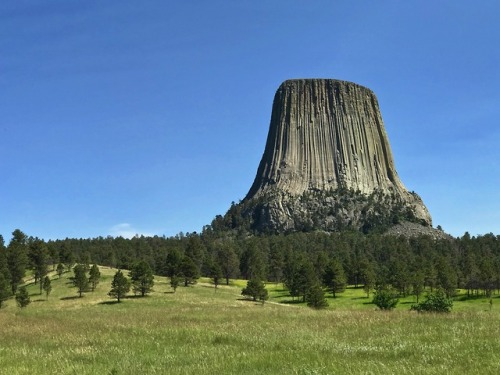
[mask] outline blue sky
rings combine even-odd
[[[8,240],[14,228],[45,239],[150,234],[171,236],[181,232],[199,231],[217,215],[225,213],[231,202],[244,198],[253,181],[265,145],[274,93],[282,81],[293,78],[336,78],[355,82],[373,89],[378,98],[399,174],[406,187],[419,193],[430,210],[434,223],[453,235],[500,233],[500,26],[500,3],[493,1],[313,1],[309,2],[261,1],[47,1],[6,0],[0,2],[0,234]]]

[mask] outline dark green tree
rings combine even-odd
[[[304,257],[299,265],[297,272],[296,278],[298,285],[299,296],[302,296],[302,301],[306,303],[306,296],[310,289],[315,285],[319,283],[318,276],[316,275],[314,267],[312,263],[309,259]]]
[[[48,299],[48,297],[52,290],[51,281],[49,276],[45,276],[43,280],[43,282],[41,282],[43,290],[44,290],[46,294],[46,298]]]
[[[237,276],[239,268],[239,260],[233,247],[232,244],[222,244],[217,253],[217,261],[221,269],[223,277],[224,277],[227,285],[229,285],[229,280]]]
[[[0,272],[0,309],[2,306],[4,301],[8,299],[11,295],[11,289],[8,281],[4,276],[4,274]]]
[[[114,276],[112,281],[110,293],[109,291],[108,295],[113,298],[116,298],[118,302],[129,292],[130,288],[130,282],[124,274],[119,269]]]
[[[0,309],[4,301],[9,298],[12,294],[10,283],[10,279],[11,279],[9,270],[8,270],[6,249],[4,245],[4,241],[2,236],[0,234]]]
[[[133,266],[130,272],[129,276],[130,276],[134,294],[140,293],[142,297],[150,293],[154,284],[154,277],[153,272],[148,262],[144,261],[140,261]]]
[[[269,281],[272,281],[276,283],[282,282],[284,265],[285,265],[283,244],[282,241],[272,243],[269,255],[269,273],[268,277]]]
[[[363,289],[367,295],[368,299],[371,291],[374,290],[376,281],[376,273],[372,263],[366,259],[360,261],[360,277],[363,284]]]
[[[60,262],[64,264],[65,265],[67,270],[71,270],[75,262],[75,255],[71,246],[69,242],[67,241],[62,243],[60,248],[59,255]]]
[[[407,264],[408,260],[402,257],[402,255],[398,255],[390,264],[389,270],[390,274],[390,283],[393,287],[397,289],[402,296],[406,296],[411,285],[412,279]]]
[[[267,275],[267,257],[264,250],[261,246],[257,239],[253,238],[246,242],[246,248],[243,252],[241,258],[240,265],[241,273],[245,279],[258,279],[263,280]]]
[[[43,279],[47,274],[48,270],[48,266],[49,254],[46,244],[41,240],[37,238],[30,238],[28,242],[28,256],[30,268],[33,270],[34,280],[35,285],[40,281],[40,294],[42,294],[43,285],[42,284]]]
[[[222,277],[222,271],[220,265],[216,262],[212,262],[209,267],[210,277],[212,280],[214,284],[215,289],[217,289],[219,284]]]
[[[485,253],[480,263],[480,277],[479,277],[481,288],[483,289],[484,293],[487,298],[491,298],[492,293],[495,288],[496,275],[494,267],[494,258],[491,253]]]
[[[178,286],[179,286],[179,281],[180,283],[179,277],[174,275],[170,277],[170,285],[174,292],[175,293]]]
[[[328,307],[328,302],[324,296],[324,292],[320,284],[319,283],[314,285],[308,290],[308,292],[306,296],[307,305],[310,307],[317,309],[322,309]]]
[[[185,256],[182,261],[180,268],[181,273],[184,279],[184,286],[186,287],[192,284],[196,283],[196,281],[199,277],[199,271],[198,267],[194,261],[189,257]]]
[[[344,292],[346,287],[347,281],[344,270],[341,263],[338,259],[334,258],[328,264],[325,269],[323,277],[323,283],[329,290],[332,294],[334,298],[336,298],[336,294]]]
[[[181,266],[183,258],[181,252],[177,248],[173,248],[167,254],[164,268],[163,273],[170,278],[174,276],[178,276],[182,273],[181,270]]]
[[[283,284],[288,290],[290,294],[293,298],[298,297],[300,293],[300,286],[301,278],[300,274],[301,258],[296,252],[291,252],[286,255],[284,270],[283,275]]]
[[[84,291],[86,291],[89,285],[88,280],[86,273],[86,269],[85,265],[78,264],[73,269],[74,273],[73,282],[74,286],[76,287],[79,294],[79,297],[82,297]]]
[[[10,282],[12,294],[15,294],[18,286],[22,283],[28,263],[27,252],[27,236],[23,232],[17,229],[12,234],[12,238],[7,248],[7,260],[8,268],[11,278]]]
[[[425,275],[422,271],[418,270],[413,274],[412,279],[412,293],[416,298],[416,302],[419,303],[419,299],[424,290],[425,279]]]
[[[31,301],[27,290],[25,286],[21,286],[17,292],[15,298],[17,303],[20,308],[23,308],[29,305]]]
[[[93,264],[89,272],[89,281],[91,288],[92,291],[94,291],[99,283],[101,274],[100,275],[99,267],[95,264]]]
[[[255,301],[259,300],[263,302],[268,299],[268,292],[265,287],[264,283],[261,280],[257,279],[251,279],[247,282],[247,286],[243,289],[241,294],[244,296],[248,296],[252,298],[254,302]]]
[[[447,297],[451,297],[455,295],[456,290],[457,286],[457,274],[455,269],[451,265],[447,258],[441,256],[437,261],[436,267],[437,273],[437,285],[446,293]]]
[[[61,263],[60,262],[57,266],[56,271],[59,278],[61,278],[61,277],[64,272],[64,265]]]

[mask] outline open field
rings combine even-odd
[[[53,278],[53,291],[48,300],[37,294],[37,286],[29,286],[32,302],[26,309],[18,309],[11,299],[0,312],[0,373],[9,374],[305,374],[500,374],[500,298],[494,298],[492,312],[486,299],[455,303],[453,313],[445,315],[418,314],[408,311],[412,299],[403,300],[395,312],[378,312],[360,289],[348,289],[339,299],[329,299],[330,309],[319,312],[294,303],[280,304],[275,302],[292,300],[280,292],[281,286],[268,285],[272,299],[264,305],[244,300],[239,296],[242,280],[229,287],[220,287],[217,293],[206,281],[189,288],[179,287],[174,295],[164,278],[156,278],[155,292],[145,298],[128,298],[116,305],[107,295],[114,270],[101,268],[102,280],[94,293],[88,292],[81,300],[68,282],[69,272],[60,280]]]

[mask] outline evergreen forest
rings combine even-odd
[[[327,233],[323,232],[295,233],[284,235],[254,235],[217,232],[207,225],[201,233],[181,233],[173,237],[151,237],[137,236],[131,239],[108,237],[46,241],[31,237],[16,228],[7,244],[0,235],[0,304],[16,293],[28,274],[35,284],[39,283],[41,294],[45,277],[50,270],[59,273],[82,264],[88,272],[94,264],[129,270],[136,268],[152,271],[155,275],[170,277],[173,285],[190,286],[201,276],[211,278],[215,284],[229,284],[230,280],[237,278],[275,283],[282,282],[292,297],[305,302],[317,295],[319,289],[335,297],[349,285],[363,289],[368,297],[376,291],[390,289],[399,296],[415,295],[417,301],[425,292],[437,290],[444,292],[448,298],[454,296],[457,289],[464,289],[466,298],[489,297],[500,292],[500,236],[489,234],[473,237],[466,232],[462,237],[436,240],[426,236],[411,238],[353,232]],[[148,290],[139,284],[133,289],[143,294]]]

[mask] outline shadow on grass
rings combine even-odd
[[[168,291],[164,292],[164,294],[175,294],[175,292],[173,291]]]
[[[40,298],[38,299],[30,301],[34,303],[40,302],[44,302],[47,300],[45,299]]]
[[[121,303],[123,301],[118,302],[117,300],[112,300],[110,301],[103,301],[98,303],[98,305],[113,305]]]
[[[252,303],[258,305],[263,305],[267,302],[265,300],[264,303],[262,301],[256,300],[255,301],[251,298],[239,298],[236,300],[240,301],[244,301],[250,303]]]
[[[300,304],[305,303],[301,300],[283,300],[285,301],[280,301],[280,303],[285,304],[293,305],[296,304]]]
[[[490,297],[488,297],[484,295],[472,295],[468,296],[466,295],[461,295],[463,296],[455,297],[454,300],[457,301],[469,301],[482,300],[489,301]],[[500,296],[493,297],[492,295],[491,299],[500,298]]]
[[[80,297],[77,295],[75,296],[61,297],[60,300],[73,300],[83,298],[83,297],[84,296]]]

